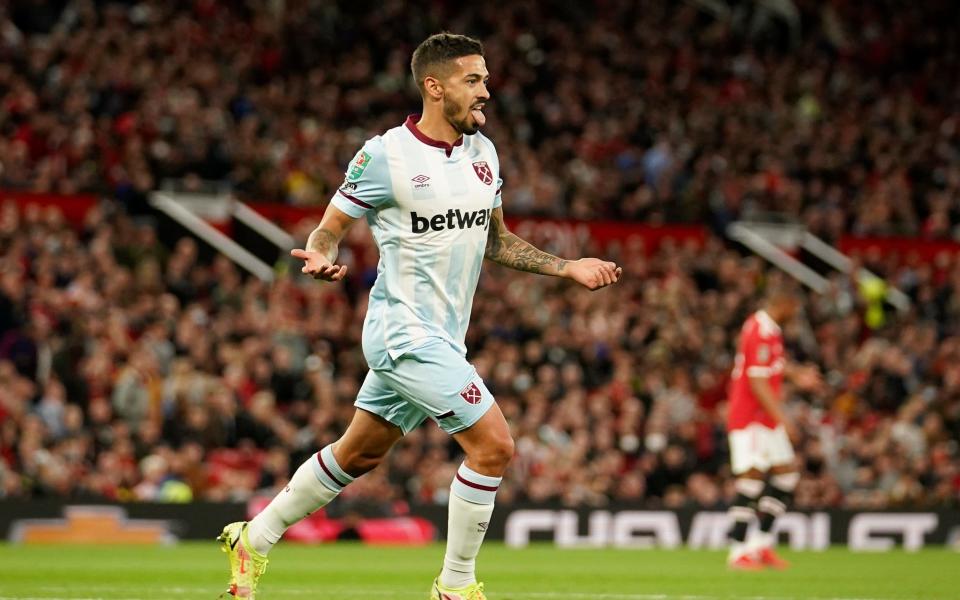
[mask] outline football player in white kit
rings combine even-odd
[[[414,51],[411,68],[423,99],[423,114],[410,116],[403,124],[367,141],[348,167],[345,179],[304,248],[290,253],[304,261],[303,272],[321,280],[338,281],[346,277],[348,267],[336,264],[339,242],[354,221],[365,216],[381,254],[363,330],[362,345],[370,369],[355,404],[358,409],[342,438],[313,455],[295,472],[288,486],[252,521],[227,524],[219,538],[230,559],[232,575],[227,594],[252,599],[267,562],[267,553],[289,527],[332,501],[344,487],[379,464],[396,441],[429,418],[454,437],[467,455],[452,483],[449,499],[447,547],[442,569],[431,588],[432,600],[485,600],[482,583],[476,582],[474,564],[492,513],[496,492],[515,449],[509,427],[489,390],[467,359],[464,339],[483,258],[518,270],[568,278],[594,291],[619,281],[621,270],[616,264],[591,257],[570,262],[541,251],[507,230],[502,215],[500,165],[494,144],[478,132],[485,122],[488,74],[480,42],[465,36],[443,33],[429,37]]]

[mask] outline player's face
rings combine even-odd
[[[781,299],[781,311],[782,315],[781,320],[785,323],[794,319],[799,313],[801,308],[801,304],[798,298],[791,296],[786,296]]]
[[[490,98],[486,85],[489,77],[484,58],[479,55],[471,55],[455,59],[453,72],[444,82],[443,111],[446,118],[455,129],[463,134],[474,134],[485,124],[486,118],[482,111],[486,101]]]

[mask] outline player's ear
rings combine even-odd
[[[443,96],[443,86],[439,79],[428,75],[424,80],[423,88],[425,97],[431,98],[435,100],[440,100]]]

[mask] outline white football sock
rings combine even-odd
[[[462,464],[451,486],[451,493],[449,498],[447,544],[443,568],[440,575],[440,582],[443,586],[455,589],[459,589],[475,583],[475,562],[487,530],[494,507],[494,500],[501,478],[480,475]]]
[[[268,506],[249,523],[248,536],[253,549],[260,554],[266,555],[288,528],[329,503],[337,496],[342,489],[354,479],[341,470],[334,459],[331,447],[327,447],[312,456],[297,469],[287,486],[272,500]]]
[[[774,544],[774,539],[772,533],[768,532],[764,532],[758,529],[751,531],[746,543],[746,552],[754,552],[766,548],[771,548]]]
[[[730,547],[728,555],[728,562],[731,563],[735,561],[745,554],[747,553],[747,544],[744,542],[735,542],[730,542]]]

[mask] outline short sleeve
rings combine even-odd
[[[765,337],[760,334],[759,330],[755,328],[751,333],[744,346],[744,362],[746,373],[748,377],[768,377],[772,375],[773,349],[775,340],[771,337]]]
[[[367,141],[351,161],[345,174],[345,179],[331,200],[332,204],[351,217],[358,218],[389,200],[392,195],[392,189],[383,140],[378,136]]]
[[[493,208],[497,208],[502,206],[502,200],[501,193],[503,181],[501,173],[499,158],[496,148],[492,141],[481,134],[476,134],[481,136],[483,142],[487,145],[489,153],[489,161],[492,166],[496,183],[495,195]]]

